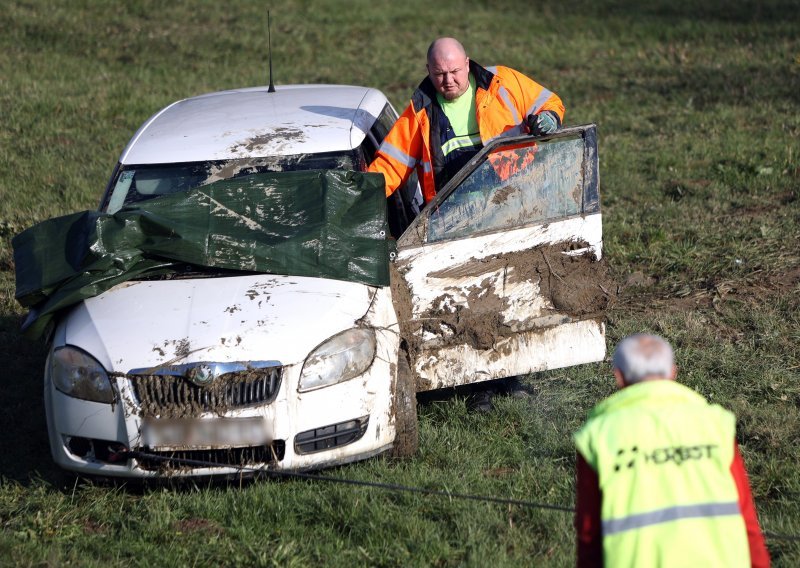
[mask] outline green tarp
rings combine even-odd
[[[388,230],[383,176],[347,171],[312,170],[308,171],[254,174],[136,203],[113,214],[87,211],[47,220],[20,233],[12,240],[16,270],[16,299],[31,312],[22,327],[30,338],[39,336],[57,311],[105,291],[119,283],[145,275],[170,272],[186,264],[241,271],[338,279],[378,286],[388,285]]]

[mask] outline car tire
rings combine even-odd
[[[390,456],[397,458],[407,458],[413,456],[418,448],[418,424],[416,390],[413,377],[406,353],[402,350],[398,358],[397,375],[394,393],[393,408],[395,416],[395,426],[396,434]]]

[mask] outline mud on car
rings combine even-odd
[[[412,455],[417,446],[415,393],[601,360],[605,355],[604,312],[609,296],[603,261],[595,126],[571,127],[545,137],[517,136],[492,140],[424,209],[415,178],[386,200],[382,176],[364,171],[398,115],[383,94],[374,89],[344,86],[282,86],[274,94],[258,88],[219,92],[179,101],[159,111],[139,128],[121,155],[97,211],[72,215],[32,228],[15,238],[18,300],[31,309],[26,325],[30,334],[47,334],[49,345],[43,391],[53,460],[64,469],[103,476],[140,477],[234,474],[239,468],[285,470],[316,469],[381,454]]]

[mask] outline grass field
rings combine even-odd
[[[796,0],[710,1],[689,9],[689,2],[616,0],[533,3],[509,0],[382,3],[286,0],[271,6],[275,83],[327,82],[378,86],[399,109],[423,76],[426,45],[437,35],[459,36],[476,62],[514,66],[559,93],[567,106],[566,124],[598,124],[606,254],[622,290],[608,317],[609,346],[632,331],[660,332],[675,345],[682,382],[738,414],[738,436],[775,566],[800,565],[800,172],[800,4]],[[0,363],[0,565],[172,565],[567,566],[574,562],[571,516],[564,512],[415,495],[309,481],[261,481],[240,486],[129,488],[74,482],[59,473],[50,460],[40,393],[45,346],[22,339],[17,328],[23,312],[14,300],[13,234],[49,217],[94,208],[124,144],[147,116],[174,100],[215,90],[266,84],[266,4],[242,0],[226,2],[84,1],[5,0],[0,11]],[[377,459],[327,472],[328,476],[399,484],[571,506],[574,499],[572,434],[596,402],[613,391],[607,362],[527,377],[530,399],[501,399],[487,415],[468,414],[460,397],[420,404],[421,442],[419,454],[409,462]]]

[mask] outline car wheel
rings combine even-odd
[[[413,456],[416,452],[418,447],[418,425],[416,391],[415,385],[406,352],[401,351],[398,358],[397,375],[394,395],[393,408],[395,416],[395,426],[396,434],[391,453],[392,457],[404,458]]]

